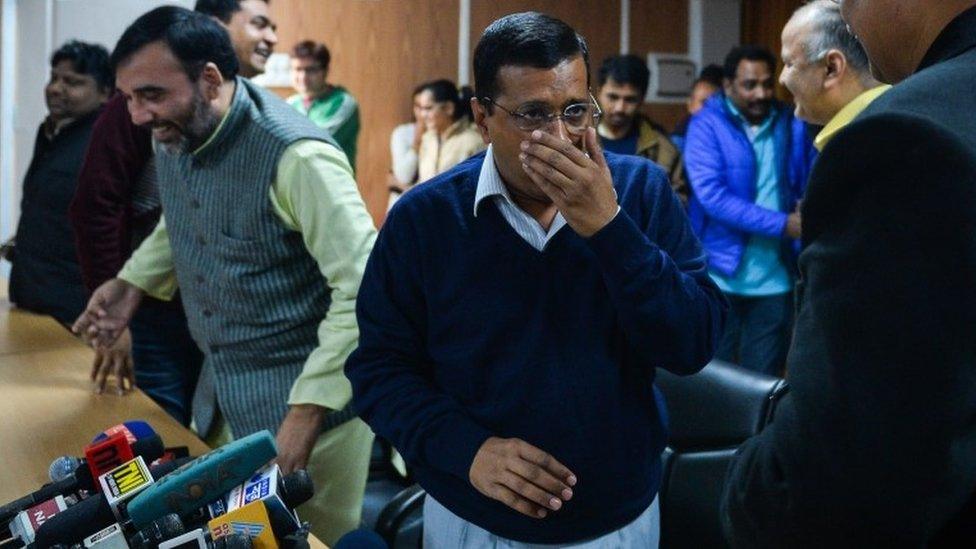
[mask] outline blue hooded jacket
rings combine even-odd
[[[688,208],[692,226],[709,255],[709,269],[725,276],[734,276],[749,239],[754,234],[781,239],[789,215],[802,197],[816,153],[803,121],[795,118],[790,108],[775,102],[774,136],[779,174],[779,211],[771,211],[755,204],[757,171],[754,150],[740,121],[727,107],[724,93],[714,94],[691,120],[686,139],[684,159],[692,192]],[[797,243],[784,240],[784,261],[792,272]]]

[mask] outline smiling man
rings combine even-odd
[[[784,66],[779,80],[792,93],[796,107],[795,113],[797,117],[823,128],[813,143],[821,151],[826,143],[872,102],[889,88],[873,78],[866,53],[841,17],[838,4],[829,0],[818,0],[800,7],[791,17],[782,32],[782,58]]]
[[[486,29],[474,52],[476,96],[471,105],[488,149],[408,193],[392,208],[368,264],[359,301],[360,345],[345,366],[353,385],[355,407],[377,432],[395,443],[428,496],[424,511],[424,545],[430,549],[581,543],[573,547],[656,548],[659,535],[657,495],[661,480],[660,454],[666,443],[664,403],[653,386],[656,366],[681,374],[695,373],[709,361],[721,330],[726,303],[706,272],[705,256],[662,169],[645,158],[602,152],[596,132],[600,112],[590,91],[586,41],[563,22],[538,13],[519,13],[497,20]]]
[[[893,86],[827,143],[813,171],[802,209],[804,248],[799,261],[801,278],[796,329],[788,363],[789,389],[763,432],[744,443],[729,471],[721,514],[732,547],[884,547],[969,548],[976,542],[976,298],[976,120],[976,0],[842,0],[839,11],[866,50],[875,76]]]
[[[197,0],[195,11],[209,15],[217,19],[227,30],[240,66],[239,76],[251,78],[264,72],[267,61],[277,43],[276,26],[270,18],[269,11],[269,0]]]
[[[345,408],[352,393],[341,367],[356,341],[355,298],[375,232],[344,155],[330,137],[270,93],[237,76],[238,60],[224,29],[211,18],[169,5],[140,16],[124,33],[112,55],[119,91],[127,100],[133,123],[152,129],[163,219],[115,277],[99,286],[74,328],[99,345],[110,345],[133,316],[144,295],[169,300],[179,287],[192,334],[205,355],[201,385],[209,384],[216,401],[202,406],[195,400],[193,412],[199,434],[215,445],[267,428],[277,435],[278,463],[286,473],[307,466],[315,484],[315,496],[301,511],[312,524],[312,530],[329,544],[358,524],[373,433]]]
[[[78,187],[70,210],[83,278],[89,292],[115,276],[131,253],[156,225],[161,211],[155,179],[149,130],[133,125],[123,97],[119,95],[109,101],[94,127],[89,148],[78,178]],[[147,297],[128,329],[111,348],[97,348],[91,375],[97,392],[103,391],[112,376],[120,389],[134,383],[182,424],[189,424],[191,403],[197,383],[202,357],[189,333],[179,296],[167,302]],[[267,0],[197,0],[195,11],[212,17],[227,29],[232,41],[242,76],[250,77],[261,73],[277,40],[274,23],[269,19]]]
[[[685,148],[685,164],[693,191],[688,214],[709,255],[709,273],[731,301],[730,315],[717,357],[769,375],[781,375],[785,361],[792,322],[793,281],[795,269],[794,243],[800,236],[800,214],[796,211],[815,153],[803,123],[793,117],[791,110],[773,99],[775,59],[769,51],[755,46],[734,47],[724,63],[724,91],[707,100],[704,107],[690,121]]]
[[[30,164],[24,178],[22,199],[9,287],[11,301],[23,308],[52,316],[62,323],[69,324],[84,307],[87,293],[83,285],[68,215],[68,207],[76,188],[76,177],[82,163],[95,120],[113,88],[113,77],[105,48],[97,45],[72,40],[56,50],[51,59],[49,80],[43,91],[48,114],[38,131]]]

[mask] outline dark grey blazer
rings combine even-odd
[[[930,547],[976,544],[976,199],[976,7],[959,16],[939,35],[916,73],[881,97],[829,143],[813,170],[803,209],[804,251],[801,256],[797,325],[787,367],[791,393],[782,401],[770,426],[743,445],[730,470],[721,511],[727,535],[734,547]]]

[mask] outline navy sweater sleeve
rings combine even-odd
[[[630,345],[653,366],[661,367],[680,375],[692,374],[700,370],[712,357],[722,332],[728,304],[721,292],[708,276],[706,255],[692,230],[679,200],[671,190],[660,170],[628,162],[626,166],[614,168],[615,180],[638,181],[649,178],[653,184],[631,184],[617,190],[623,208],[612,221],[588,241],[591,248],[598,256],[604,279]]]
[[[416,262],[419,237],[402,213],[402,207],[392,210],[379,234],[367,265],[357,300],[357,315],[360,332],[359,346],[346,363],[345,371],[352,384],[354,406],[360,415],[379,435],[394,444],[408,463],[425,465],[454,475],[468,482],[470,466],[479,448],[492,434],[465,414],[456,401],[433,385],[429,357],[424,349],[426,308],[420,285],[420,270]]]

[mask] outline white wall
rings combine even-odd
[[[37,129],[46,114],[42,91],[48,77],[50,56],[56,48],[68,40],[75,39],[101,44],[111,51],[124,29],[138,16],[162,4],[177,4],[191,9],[195,0],[3,0],[3,32],[0,38],[0,53],[3,57],[0,79],[0,239],[6,239],[14,234],[19,213],[22,180],[30,161]],[[6,275],[8,264],[0,267],[0,275]]]
[[[701,67],[714,63],[721,65],[731,48],[739,44],[741,39],[741,0],[698,0],[701,4],[702,17],[701,22],[702,27],[701,40]]]
[[[722,64],[725,57],[732,47],[739,44],[741,39],[741,0],[689,0],[689,38],[688,57],[695,62],[700,70],[710,64]]]

